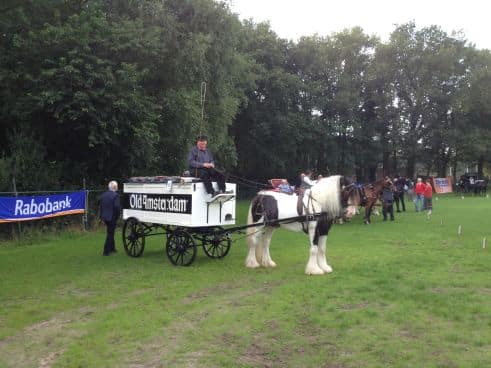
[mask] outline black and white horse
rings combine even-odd
[[[326,242],[328,233],[335,219],[353,217],[360,202],[359,192],[354,184],[350,184],[343,176],[335,175],[320,180],[312,187],[306,190],[298,206],[298,196],[269,191],[262,191],[258,193],[251,203],[248,216],[248,224],[264,223],[266,224],[247,228],[248,238],[248,253],[245,263],[248,268],[267,267],[275,267],[276,263],[271,258],[269,249],[272,236],[275,228],[283,227],[293,231],[303,231],[308,233],[310,241],[310,255],[304,273],[311,275],[319,275],[332,272],[332,268],[326,261]]]

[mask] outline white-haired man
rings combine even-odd
[[[100,200],[100,218],[105,224],[107,229],[103,252],[103,256],[109,256],[111,253],[116,252],[114,236],[118,218],[119,218],[121,209],[119,196],[117,192],[118,188],[118,183],[115,181],[110,181],[108,185],[108,190],[101,195]]]

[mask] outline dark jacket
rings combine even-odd
[[[394,200],[394,196],[392,191],[390,188],[386,187],[384,187],[382,193],[382,201],[385,203],[389,203],[393,201]]]
[[[394,186],[395,184],[396,191],[400,193],[404,191],[404,187],[406,184],[406,182],[404,178],[400,177],[394,181]]]
[[[115,221],[119,218],[121,209],[120,204],[120,199],[118,193],[113,191],[108,190],[101,195],[100,200],[100,218],[104,221]]]
[[[190,169],[203,168],[203,164],[206,163],[214,163],[214,161],[212,153],[207,149],[203,151],[199,150],[198,146],[194,146],[191,150],[188,155],[188,159],[187,161]]]

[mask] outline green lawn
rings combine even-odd
[[[433,216],[428,219],[425,213],[415,213],[411,202],[406,213],[397,213],[395,222],[382,222],[381,217],[373,216],[371,226],[362,225],[361,215],[348,224],[334,226],[328,239],[328,259],[335,272],[322,276],[305,276],[304,269],[308,255],[307,237],[303,234],[279,230],[273,238],[271,254],[278,266],[274,269],[251,270],[244,267],[246,248],[244,235],[238,234],[229,254],[222,260],[208,259],[200,247],[196,261],[189,267],[172,267],[163,250],[163,235],[148,238],[144,254],[137,259],[126,256],[121,245],[121,231],[117,233],[118,254],[110,257],[101,257],[104,230],[85,234],[65,234],[57,239],[41,240],[33,245],[0,244],[0,367],[477,367],[491,367],[491,244],[483,248],[483,238],[491,239],[491,199],[451,196],[434,198]],[[238,204],[239,224],[245,223],[246,202]]]

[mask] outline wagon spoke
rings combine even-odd
[[[176,259],[176,263],[180,265],[184,264],[183,263],[183,257],[182,253],[178,253]]]
[[[196,255],[196,246],[193,238],[190,233],[182,229],[179,229],[174,231],[168,236],[166,246],[166,251],[168,259],[175,265],[187,266],[191,264],[194,260]]]
[[[167,250],[168,255],[173,256],[177,253],[177,250],[176,249],[172,247],[168,247]]]
[[[128,218],[125,222],[123,228],[123,242],[124,248],[126,252],[129,256],[135,257],[139,257],[143,252],[145,244],[145,238],[144,225],[135,218]]]
[[[213,228],[211,233],[204,236],[203,241],[203,248],[208,257],[217,259],[225,257],[228,253],[230,249],[231,241],[230,237],[224,233],[222,227]]]

